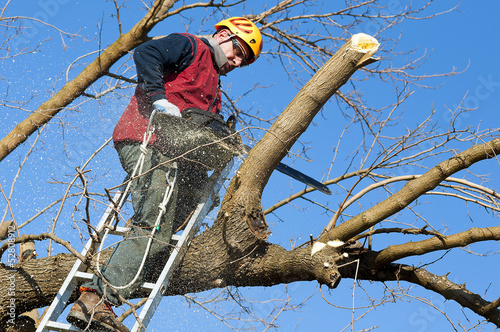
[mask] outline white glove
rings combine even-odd
[[[181,117],[181,113],[178,107],[171,103],[166,99],[160,99],[156,101],[153,104],[154,109],[161,112],[174,116]]]

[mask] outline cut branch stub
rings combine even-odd
[[[333,289],[337,287],[341,279],[341,275],[337,267],[338,262],[348,257],[349,256],[341,254],[341,250],[344,244],[342,241],[331,241],[327,243],[316,242],[311,246],[311,258],[317,261],[319,260],[323,264],[315,264],[314,273],[317,281],[321,284],[326,284],[329,288]]]
[[[360,68],[379,59],[372,58],[373,54],[377,51],[380,45],[377,40],[373,37],[369,35],[362,33],[358,33],[360,34],[353,35],[351,39],[352,45],[351,47],[358,52],[364,54],[362,58],[357,62],[357,68]]]
[[[231,215],[226,212],[221,215],[219,213],[218,220],[222,225],[222,237],[231,255],[242,256],[253,250],[255,246],[263,242],[268,238],[267,225],[265,218],[260,207],[249,209],[244,207],[246,206],[238,203],[238,207],[226,208],[232,211]]]

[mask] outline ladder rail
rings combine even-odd
[[[168,286],[169,280],[181,261],[186,251],[190,241],[198,231],[201,224],[208,213],[213,202],[212,195],[219,192],[223,184],[234,164],[232,159],[221,172],[212,174],[211,179],[207,185],[212,190],[206,190],[201,202],[197,206],[177,244],[170,256],[155,285],[143,307],[139,316],[139,320],[136,320],[131,332],[138,332],[142,330],[141,325],[147,327],[161,301],[163,295]]]
[[[56,319],[57,319],[64,310],[73,291],[77,284],[75,276],[78,272],[82,272],[86,267],[78,258],[66,278],[51,304],[45,313],[36,331],[37,332],[47,331],[46,327],[51,325],[48,323]],[[111,224],[116,217],[113,213],[115,209],[114,204],[110,203],[100,220],[96,228],[98,233],[101,233],[106,224]],[[81,253],[84,257],[91,248],[93,243],[92,239],[90,237]],[[119,202],[125,194],[125,200],[128,195],[126,192],[118,191],[113,198],[113,202]],[[109,219],[110,215],[113,218]]]

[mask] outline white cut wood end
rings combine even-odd
[[[311,257],[317,252],[324,248],[326,245],[325,243],[319,242],[315,242],[312,247],[311,253]]]
[[[338,247],[340,247],[344,245],[344,242],[339,240],[335,240],[327,242],[328,245],[335,248]]]
[[[371,57],[378,49],[380,45],[376,38],[373,37],[364,33],[359,33],[351,36],[351,48],[357,51],[366,54],[362,58],[358,63],[359,64],[363,63],[367,59]]]

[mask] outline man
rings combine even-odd
[[[122,166],[129,175],[133,173],[141,154],[141,145],[153,110],[180,117],[183,110],[192,107],[219,114],[221,106],[220,75],[226,75],[234,69],[253,63],[260,55],[262,48],[262,37],[257,27],[249,20],[239,17],[233,17],[215,24],[216,32],[213,37],[199,38],[189,34],[172,34],[163,38],[149,41],[136,48],[134,56],[139,84],[133,97],[114,130],[113,138]],[[202,182],[207,178],[205,170],[194,163],[183,161],[171,162],[173,156],[170,147],[166,146],[153,134],[149,142],[142,167],[142,173],[147,173],[132,182],[131,193],[134,211],[131,230],[124,240],[117,245],[107,263],[100,269],[106,282],[96,277],[89,283],[82,285],[80,298],[74,304],[67,318],[69,322],[82,329],[88,327],[105,331],[129,331],[126,327],[118,321],[110,305],[121,306],[120,296],[127,299],[155,269],[162,269],[168,258],[169,244],[172,234],[179,227],[196,205]],[[171,197],[163,208],[159,207],[169,186],[173,187]],[[153,242],[149,240],[154,233]]]

